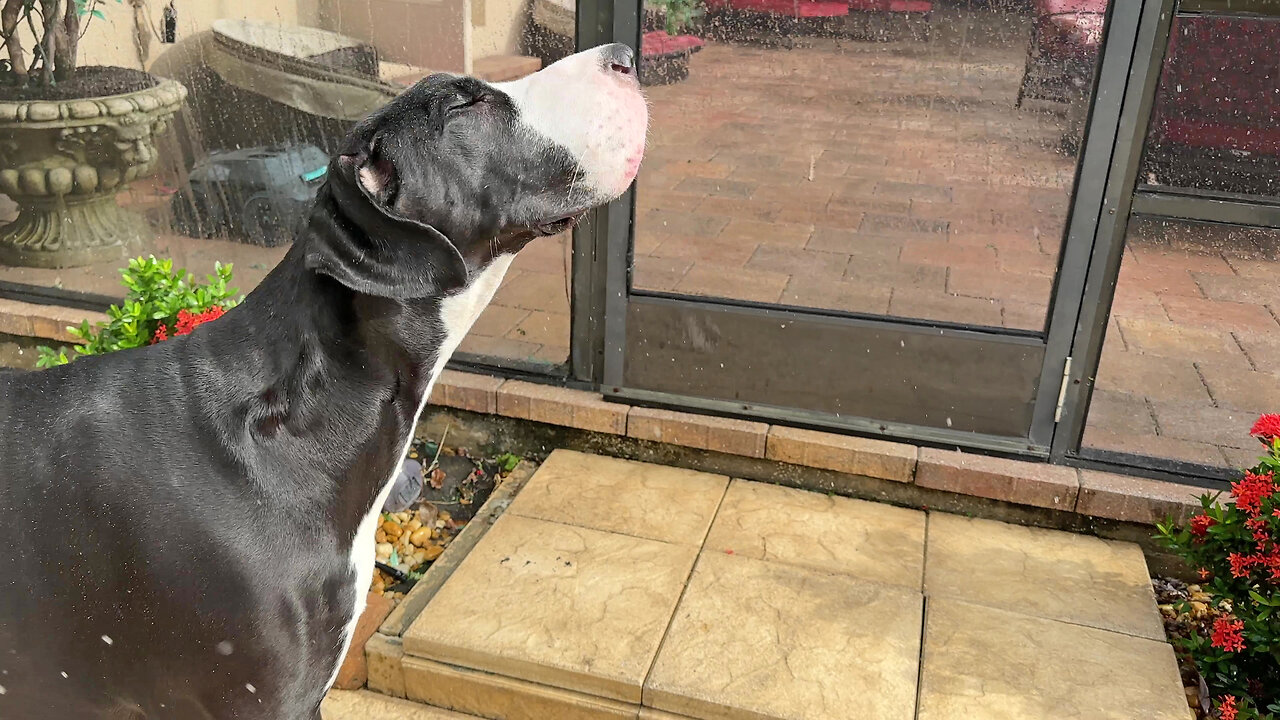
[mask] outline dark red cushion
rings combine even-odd
[[[669,35],[664,31],[659,30],[643,34],[641,46],[642,50],[642,56],[651,56],[681,53],[690,53],[702,47],[704,42],[699,38],[691,35]]]
[[[1088,13],[1105,14],[1109,0],[1035,0],[1036,15],[1052,15],[1068,13]]]
[[[915,13],[924,13],[932,11],[932,2],[928,0],[849,0],[849,9],[856,11],[869,11]]]

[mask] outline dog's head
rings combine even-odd
[[[339,212],[356,228],[307,249],[307,264],[362,292],[393,297],[417,297],[445,293],[462,286],[496,257],[515,252],[535,237],[562,233],[589,209],[619,197],[635,178],[644,149],[648,110],[637,81],[632,49],[615,44],[577,53],[519,81],[491,84],[474,78],[440,74],[427,77],[357,125],[345,149],[331,164],[328,185]]]

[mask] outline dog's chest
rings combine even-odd
[[[405,436],[401,440],[397,461],[358,525],[350,551],[350,566],[354,571],[353,604],[351,616],[343,633],[339,666],[334,668],[329,684],[335,680],[343,657],[350,645],[356,624],[367,603],[367,593],[372,581],[375,565],[374,542],[382,508],[393,486],[400,469],[399,461],[407,452],[418,420],[424,410],[432,388],[448,361],[480,314],[492,299],[514,256],[506,255],[496,259],[481,272],[474,276],[471,284],[463,291],[442,301],[440,306],[439,323],[444,332],[435,364],[423,395],[417,399],[416,411]]]

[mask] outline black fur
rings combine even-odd
[[[496,255],[515,251],[536,236],[560,230],[592,200],[573,184],[579,169],[568,152],[524,133],[511,101],[491,86],[466,78],[435,76],[420,83],[355,128],[347,152],[334,160],[305,232],[257,289],[221,319],[154,346],[87,358],[45,372],[0,374],[0,652],[0,718],[314,719],[355,602],[349,548],[358,523],[397,463],[439,352],[441,298],[458,291]],[[379,184],[373,197],[357,181],[362,169]]]

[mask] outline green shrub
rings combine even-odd
[[[214,274],[206,276],[207,283],[197,283],[192,275],[182,269],[174,270],[172,259],[159,260],[152,256],[132,259],[121,272],[122,282],[129,291],[121,305],[112,305],[107,312],[108,321],[92,327],[87,320],[79,326],[67,329],[84,343],[75,347],[76,355],[96,355],[155,343],[176,335],[187,334],[197,325],[216,318],[238,302],[236,289],[228,286],[232,279],[232,265],[216,263]],[[64,364],[70,360],[66,353],[42,346],[38,348],[37,366],[43,368]]]
[[[1193,517],[1186,527],[1176,528],[1171,521],[1158,526],[1158,537],[1199,573],[1212,604],[1210,615],[1183,638],[1173,638],[1179,653],[1191,658],[1214,698],[1214,716],[1226,720],[1274,720],[1280,710],[1280,487],[1280,415],[1262,415],[1250,432],[1264,444],[1266,454],[1231,487],[1231,501],[1223,505],[1215,494],[1201,497],[1203,512]]]

